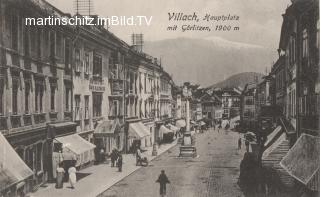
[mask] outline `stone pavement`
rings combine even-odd
[[[112,168],[110,163],[108,164],[103,164],[95,165],[79,171],[79,173],[86,177],[79,180],[76,184],[74,189],[69,188],[69,183],[64,183],[64,189],[56,189],[54,183],[48,183],[46,188],[41,187],[37,192],[28,194],[28,196],[33,197],[70,197],[74,196],[81,197],[94,197],[98,195],[140,168],[142,167],[135,165],[136,160],[134,154],[129,154],[127,155],[123,155],[123,167],[122,172],[118,172],[118,168],[114,167]],[[178,144],[176,139],[173,143],[169,144],[162,144],[158,150],[158,156]],[[157,156],[152,156],[152,147],[148,147],[146,152],[142,153],[149,158],[147,159],[150,161],[156,158]]]

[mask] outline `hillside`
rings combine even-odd
[[[224,88],[239,87],[244,88],[247,83],[249,83],[254,82],[256,77],[257,77],[258,81],[262,81],[261,80],[264,74],[252,72],[243,72],[245,73],[241,73],[233,75],[225,80],[219,82],[213,85],[209,86],[209,88]]]
[[[263,72],[266,67],[270,67],[272,60],[276,59],[276,54],[271,50],[259,46],[229,41],[219,38],[212,37],[205,39],[200,39],[182,38],[170,39],[145,43],[144,51],[155,57],[161,57],[162,64],[169,73],[173,75],[174,81],[180,84],[183,82],[188,81],[199,84],[203,87],[209,86],[225,79],[228,77],[238,73],[247,72]]]

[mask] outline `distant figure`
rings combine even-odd
[[[142,156],[140,148],[138,148],[136,152],[136,165],[138,166],[139,163],[141,159],[141,155]]]
[[[121,154],[120,155],[119,153],[117,163],[119,173],[120,172],[122,172],[123,158]]]
[[[218,132],[219,134],[219,130],[223,128],[222,127],[221,122],[218,127]]]
[[[62,163],[59,163],[58,168],[56,170],[57,175],[56,176],[56,183],[55,188],[57,188],[58,189],[63,188],[63,183],[65,171],[63,167]]]
[[[73,190],[76,182],[76,168],[74,167],[70,167],[68,170],[69,176],[69,180],[70,186]]]
[[[99,155],[100,153],[100,162],[103,163],[104,163],[105,159],[105,153],[103,148],[101,148],[100,151]]]
[[[117,150],[115,149],[113,149],[111,153],[111,157],[110,155],[111,159],[111,167],[114,167],[115,165],[115,163],[117,159]]]
[[[241,150],[242,142],[241,137],[239,137],[238,142],[238,150]]]
[[[249,152],[249,144],[250,144],[248,140],[245,140],[246,152]]]
[[[166,184],[168,184],[171,182],[167,179],[169,178],[167,177],[164,170],[161,170],[161,173],[156,181],[157,182],[160,184],[160,196],[163,197],[166,195]]]

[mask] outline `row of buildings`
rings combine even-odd
[[[319,31],[320,27],[319,18],[319,0],[292,0],[283,15],[283,20],[278,51],[279,57],[272,67],[271,72],[259,82],[248,84],[242,94],[241,101],[241,121],[243,129],[253,131],[258,135],[262,136],[262,147],[259,151],[263,168],[279,177],[282,184],[274,184],[272,189],[280,190],[287,189],[294,192],[297,196],[307,196],[318,195],[320,183],[319,169],[320,131],[320,76],[319,51],[320,43],[319,39],[320,35]]]
[[[238,87],[234,88],[214,88],[210,87],[206,88],[202,88],[197,85],[184,84],[185,87],[189,87],[193,96],[189,98],[183,95],[183,90],[178,88],[178,89],[174,91],[174,95],[177,95],[176,104],[176,113],[177,118],[185,118],[187,113],[186,108],[186,102],[188,98],[190,101],[190,120],[196,123],[201,123],[206,125],[211,126],[220,122],[224,119],[229,120],[236,117],[240,115],[240,104],[241,98],[242,88]]]
[[[0,191],[3,196],[16,196],[36,189],[42,184],[55,177],[56,167],[61,160],[76,159],[76,167],[81,168],[94,161],[95,154],[101,150],[109,154],[114,147],[123,152],[127,152],[137,145],[142,147],[150,146],[162,139],[159,128],[173,118],[175,102],[173,102],[172,91],[173,82],[172,78],[162,67],[159,60],[143,52],[140,45],[129,45],[101,26],[26,26],[24,22],[26,17],[38,18],[51,16],[58,17],[70,17],[72,16],[59,10],[44,0],[0,0],[0,148]]]

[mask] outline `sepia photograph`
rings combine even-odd
[[[320,72],[319,51],[320,43],[319,0],[92,0],[0,0],[0,197],[320,197]]]

